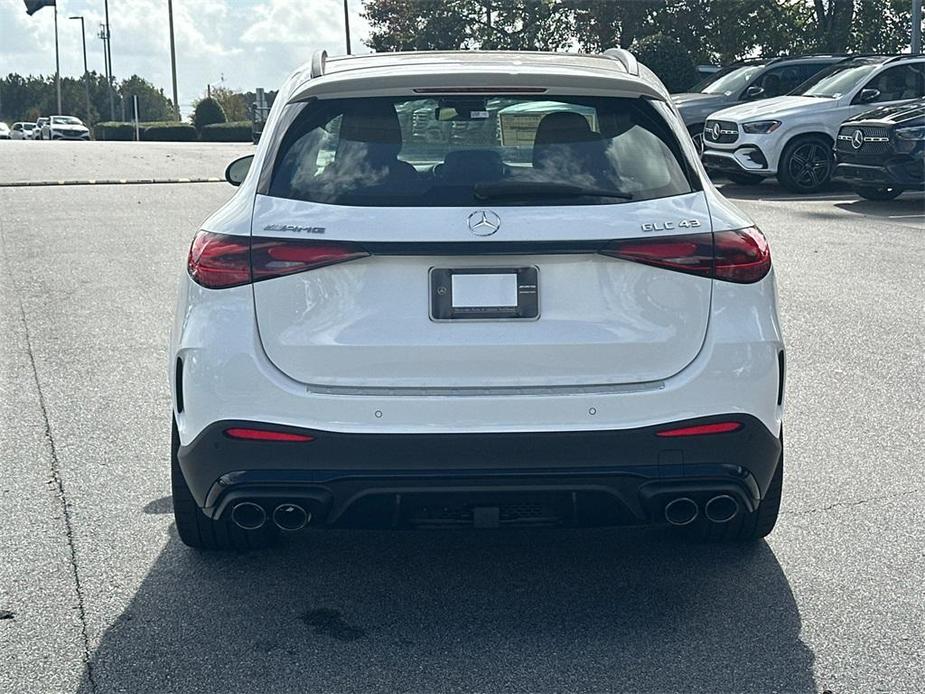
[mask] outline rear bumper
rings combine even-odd
[[[479,525],[479,519],[493,525],[606,525],[658,523],[667,498],[685,495],[700,503],[718,493],[730,494],[748,511],[757,507],[777,467],[781,448],[780,440],[754,417],[738,414],[707,417],[630,430],[569,432],[461,434],[349,434],[300,429],[316,439],[308,443],[255,442],[228,438],[223,431],[232,426],[254,426],[253,422],[225,421],[214,423],[178,452],[180,468],[199,506],[212,518],[224,517],[235,503],[252,500],[270,509],[280,503],[300,502],[311,510],[314,526],[380,526]],[[670,427],[732,420],[742,422],[742,429],[726,434],[662,439],[655,433]],[[259,425],[263,428],[292,431],[291,427]]]

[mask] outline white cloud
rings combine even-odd
[[[274,90],[294,68],[307,61],[315,49],[324,49],[333,54],[344,54],[343,0],[173,0],[180,103],[186,113],[191,103],[205,92],[207,84],[219,84],[224,76],[224,86],[249,91],[259,86]],[[109,0],[113,69],[119,79],[137,73],[170,94],[171,88],[167,0]],[[0,0],[0,71],[27,74],[53,74],[55,69],[53,8],[44,8],[29,18],[21,0]],[[79,77],[83,71],[79,23],[66,18],[71,15],[85,16],[89,69],[103,72],[102,42],[95,36],[103,19],[103,0],[58,0],[61,74]],[[367,52],[362,40],[368,35],[368,26],[360,16],[362,0],[349,0],[351,19],[351,41],[354,52]]]

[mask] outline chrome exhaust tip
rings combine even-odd
[[[706,517],[713,523],[725,523],[730,521],[739,513],[739,503],[732,497],[728,495],[719,495],[712,498],[706,503],[704,511]]]
[[[672,525],[678,526],[682,526],[690,524],[697,518],[699,511],[696,503],[691,499],[687,497],[680,497],[668,502],[664,509],[664,515],[667,522]]]
[[[311,519],[311,514],[298,504],[283,503],[277,506],[274,510],[272,516],[273,521],[278,528],[285,531],[296,531],[305,527]]]
[[[256,530],[262,527],[266,523],[267,515],[263,507],[258,504],[251,502],[242,502],[237,504],[232,508],[231,517],[232,522],[238,527],[244,530]]]

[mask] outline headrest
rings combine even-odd
[[[586,142],[596,138],[592,132],[587,119],[580,114],[573,112],[558,112],[545,115],[541,120],[537,128],[534,142],[534,146],[575,142]]]
[[[402,145],[402,135],[399,120],[394,108],[391,104],[378,104],[371,106],[365,103],[363,107],[352,107],[343,113],[340,131],[340,139],[364,143]]]

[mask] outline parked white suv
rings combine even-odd
[[[74,116],[58,115],[53,115],[48,118],[46,123],[41,126],[40,139],[47,140],[80,140],[87,141],[91,138],[89,130],[80,119]]]
[[[713,113],[705,124],[703,161],[708,169],[736,174],[738,182],[747,183],[745,176],[752,176],[751,182],[758,183],[765,177],[776,176],[781,184],[790,191],[804,193],[817,191],[829,181],[833,170],[833,143],[842,122],[874,107],[899,104],[925,96],[925,56],[866,56],[843,61],[817,74],[789,95],[728,108]]]
[[[31,122],[15,122],[11,129],[11,138],[21,140],[29,140],[33,139],[33,131],[35,128],[35,123]]]
[[[289,78],[278,94],[256,153],[231,163],[225,177],[240,188],[232,199],[205,221],[193,240],[182,280],[170,347],[170,381],[173,399],[172,484],[177,531],[185,544],[206,548],[249,547],[265,543],[281,530],[366,525],[397,527],[673,524],[708,539],[754,539],[768,534],[776,521],[781,494],[784,355],[770,254],[764,235],[715,190],[662,83],[624,50],[598,55],[492,52],[385,53],[327,60],[323,52]],[[431,136],[414,137],[415,125]]]

